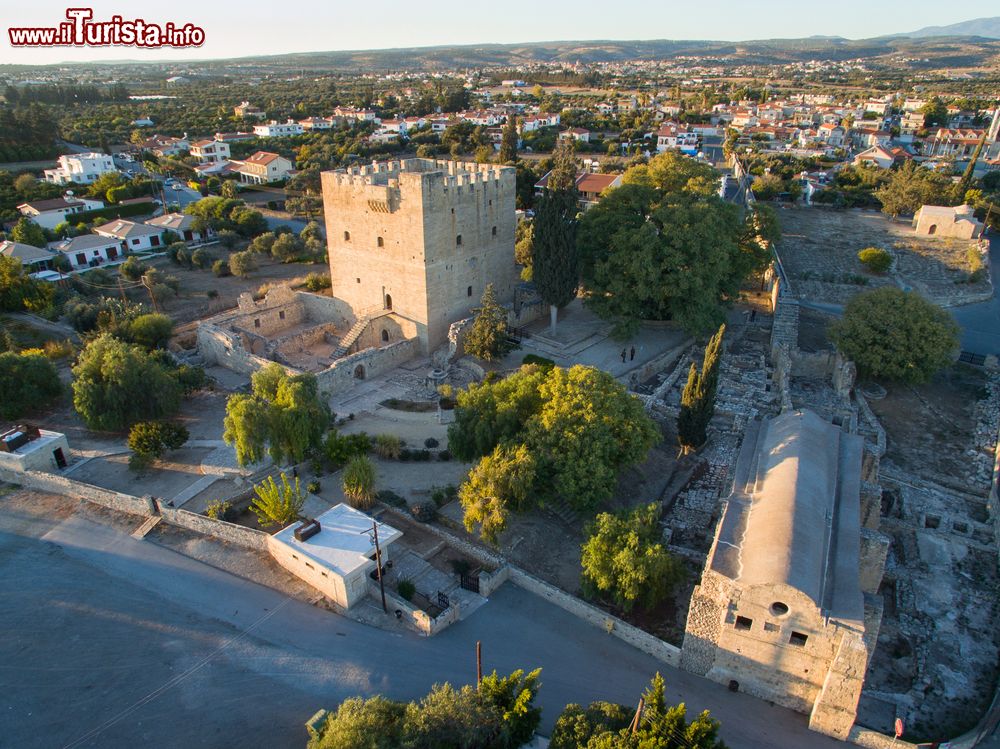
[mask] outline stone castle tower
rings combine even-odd
[[[468,317],[479,301],[486,284],[493,283],[499,303],[511,302],[520,273],[514,261],[515,207],[515,169],[511,167],[428,159],[408,159],[322,173],[322,184],[333,297],[343,305],[343,316],[352,322],[386,309],[416,325],[422,351],[427,354],[446,342],[450,323]]]

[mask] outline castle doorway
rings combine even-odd
[[[361,380],[365,379],[365,370],[363,365],[358,364],[354,371],[354,378]]]
[[[385,310],[392,310],[393,308],[392,299],[391,295],[387,294],[385,296]]]

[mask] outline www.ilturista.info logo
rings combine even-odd
[[[116,14],[108,21],[98,22],[93,20],[93,11],[89,8],[70,8],[65,11],[67,20],[54,27],[21,27],[8,29],[11,46],[19,47],[94,46],[129,46],[149,48],[171,47],[177,48],[202,46],[205,39],[204,29],[188,23],[180,26],[169,21],[163,25],[147,22],[142,19],[126,20]]]

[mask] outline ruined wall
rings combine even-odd
[[[243,336],[206,321],[199,324],[197,332],[198,351],[208,365],[218,365],[244,375],[250,375],[272,361],[249,352],[244,346]]]
[[[397,342],[381,348],[364,350],[338,360],[331,367],[316,374],[320,390],[332,395],[347,391],[354,385],[357,379],[367,379],[384,373],[413,358],[419,351],[419,342],[416,338]],[[358,378],[359,368],[361,376]]]
[[[350,311],[342,301],[325,295],[300,290],[295,292],[297,302],[302,305],[308,319],[317,322],[332,322],[345,328],[350,317]]]
[[[417,326],[413,321],[391,314],[376,317],[370,321],[352,348],[354,353],[367,349],[384,347],[404,340],[418,338]],[[382,336],[384,330],[387,337]]]
[[[695,586],[690,601],[681,656],[681,665],[684,669],[702,676],[708,673],[714,662],[720,636],[721,626],[732,590],[732,582],[706,569],[700,585]]]
[[[860,580],[861,588],[864,593],[875,594],[879,589],[884,573],[885,564],[891,539],[884,534],[870,528],[862,527],[861,532],[860,559]]]

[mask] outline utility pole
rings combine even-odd
[[[644,710],[644,698],[640,696],[639,700],[637,710],[630,726],[630,730],[632,735],[636,734],[638,730],[643,710]]]
[[[477,690],[482,680],[482,656],[481,641],[477,640],[476,647],[477,678]]]
[[[148,290],[151,301],[155,312],[159,313],[158,307],[152,287],[148,285],[145,277],[142,277],[141,283]]]
[[[370,537],[375,547],[376,555],[376,566],[377,578],[380,586],[381,600],[384,612],[388,613],[385,595],[384,583],[382,573],[381,555],[378,534],[377,523],[373,518],[372,523],[372,529]],[[366,529],[360,533],[370,533]]]

